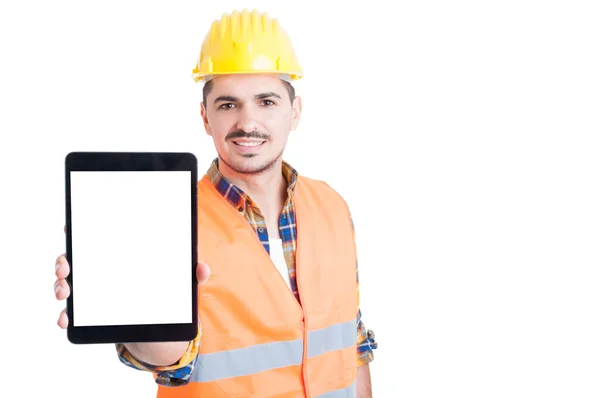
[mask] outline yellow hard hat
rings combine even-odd
[[[206,80],[206,76],[228,74],[255,73],[271,73],[288,75],[292,81],[301,78],[303,74],[291,42],[287,34],[276,19],[272,19],[265,13],[260,14],[257,10],[249,11],[245,9],[241,11],[236,10],[229,14],[223,14],[222,18],[213,22],[210,31],[206,34],[196,66],[191,73],[195,82]]]

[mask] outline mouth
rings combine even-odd
[[[267,141],[261,140],[234,140],[232,141],[236,146],[245,147],[257,147],[265,143]]]

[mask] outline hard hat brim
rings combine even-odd
[[[218,76],[235,75],[276,75],[284,75],[290,77],[284,80],[288,80],[294,81],[299,80],[303,77],[303,73],[301,71],[297,72],[279,71],[223,71],[225,72],[211,73],[199,73],[193,72],[192,77],[195,82],[204,82]]]

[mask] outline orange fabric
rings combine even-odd
[[[356,355],[356,348],[352,347],[341,350],[326,353],[318,357],[308,359],[307,368],[307,375],[310,382],[310,391],[313,396],[317,396],[336,389],[347,386],[350,382],[345,385],[340,385],[338,380],[354,380],[357,372]]]
[[[301,306],[281,277],[256,235],[245,219],[216,191],[205,176],[198,184],[198,258],[211,266],[211,276],[208,282],[199,288],[198,301],[202,333],[199,354],[202,355],[249,347],[259,344],[303,340],[303,364],[261,371],[253,374],[226,378],[212,381],[193,382],[181,387],[158,387],[158,398],[253,396],[312,397],[352,385],[356,375],[356,345],[308,358],[307,336],[310,332],[355,320],[358,300],[356,286],[356,253],[348,208],[342,198],[324,183],[299,176],[295,194],[297,230],[297,277]]]

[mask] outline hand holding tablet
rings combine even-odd
[[[66,311],[59,320],[59,325],[67,327],[69,341],[80,344],[103,343],[191,341],[198,333],[197,307],[197,285],[199,280],[206,279],[208,267],[204,265],[197,266],[196,239],[196,222],[197,166],[195,157],[188,153],[121,153],[73,152],[66,157],[66,227],[67,253],[57,261],[57,299],[67,299]]]

